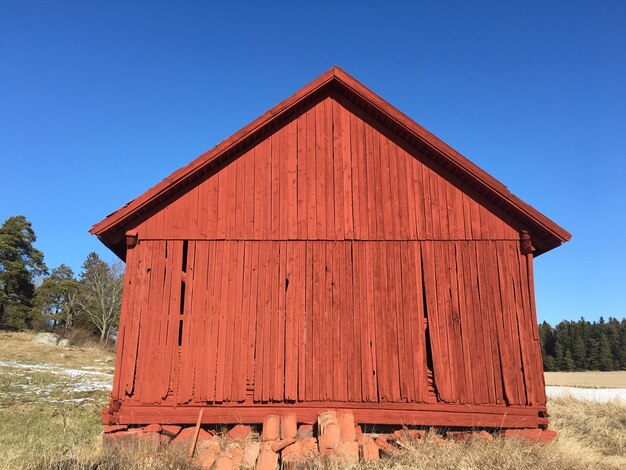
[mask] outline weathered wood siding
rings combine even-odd
[[[193,241],[143,241],[129,253],[123,317],[120,329],[120,357],[126,367],[118,368],[113,395],[146,404],[164,403],[283,402],[443,402],[473,404],[542,404],[544,400],[540,358],[533,339],[536,334],[526,261],[516,242],[453,242]],[[433,368],[437,397],[429,393],[427,370]]]
[[[428,414],[408,415],[418,424],[536,426],[546,401],[533,295],[532,257],[520,254],[520,231],[505,215],[433,165],[423,156],[385,134],[347,104],[328,96],[307,110],[155,212],[136,227],[140,243],[128,250],[113,399],[124,403],[117,419],[127,422],[171,415],[181,422],[185,405],[222,404],[207,420],[259,419],[253,406],[294,405],[315,417],[311,407],[364,405],[361,418],[394,423],[402,409],[392,407],[407,403],[406,411],[430,410]],[[239,404],[239,414],[224,418],[225,408]],[[462,414],[460,405],[475,405],[471,416]],[[389,406],[376,415],[372,409]]]
[[[504,222],[501,214],[496,214],[478,201],[476,195],[465,192],[425,164],[426,158],[418,154],[414,156],[352,111],[332,98],[328,97],[273,133],[235,160],[157,212],[137,227],[140,239],[314,240],[519,240],[519,230]]]

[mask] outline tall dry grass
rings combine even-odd
[[[378,463],[361,464],[347,468],[379,470],[390,469],[459,469],[514,470],[549,469],[561,470],[578,469],[626,469],[626,405],[622,403],[597,404],[578,401],[574,399],[559,399],[550,401],[551,427],[559,431],[558,440],[548,444],[528,444],[520,440],[496,438],[493,443],[476,440],[444,445],[435,443],[431,433],[424,443],[408,444],[398,457],[381,459]],[[95,406],[57,408],[51,405],[34,407],[24,406],[11,410],[0,410],[0,467],[10,469],[95,469],[104,470],[131,469],[164,469],[195,468],[183,455],[167,448],[155,450],[145,445],[132,445],[106,451],[101,444],[101,426],[99,422],[99,408]],[[319,465],[320,468],[342,468],[328,463]]]

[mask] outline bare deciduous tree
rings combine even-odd
[[[76,301],[80,308],[99,331],[101,343],[108,339],[112,329],[118,325],[120,312],[123,283],[123,266],[119,262],[111,264],[102,261],[96,253],[91,253],[83,265],[83,272],[81,276],[82,289]]]

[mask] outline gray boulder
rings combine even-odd
[[[54,346],[58,345],[60,339],[59,335],[54,333],[44,332],[45,333],[40,333],[35,336],[32,341],[33,343],[50,345]]]
[[[65,347],[69,347],[70,345],[69,339],[62,339],[58,342],[58,346]]]

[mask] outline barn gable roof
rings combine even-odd
[[[90,233],[97,235],[102,242],[124,260],[126,250],[124,234],[155,208],[196,183],[205,175],[216,168],[219,163],[232,157],[294,115],[323,95],[330,93],[339,93],[357,106],[391,132],[431,159],[445,171],[450,172],[473,188],[528,229],[539,254],[554,248],[572,237],[567,231],[508,191],[504,185],[360,83],[341,69],[335,66],[294,94],[210,150],[176,171],[143,194],[111,214],[91,228]]]

